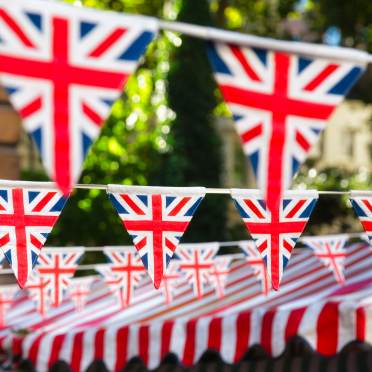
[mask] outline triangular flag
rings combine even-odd
[[[64,194],[69,193],[80,175],[84,159],[91,145],[98,136],[103,123],[111,111],[111,106],[120,95],[128,78],[134,71],[147,46],[152,40],[157,29],[157,21],[151,18],[94,10],[90,8],[76,7],[54,1],[22,0],[11,2],[7,0],[0,0],[0,82],[7,90],[11,103],[21,116],[25,128],[35,141],[48,174],[57,184]]]
[[[84,248],[80,247],[73,247],[71,248],[45,248],[40,255],[38,263],[35,270],[40,278],[44,279],[47,283],[46,289],[51,300],[51,306],[58,307],[62,302],[64,295],[68,290],[69,286],[78,266],[79,261],[84,253]]]
[[[301,242],[305,244],[308,247],[313,250],[315,257],[321,260],[324,265],[332,272],[337,282],[341,285],[345,284],[344,269],[344,265],[346,256],[345,245],[349,237],[345,234],[340,235],[319,236],[311,237],[306,237],[301,239]]]
[[[170,262],[166,272],[163,277],[163,279],[160,288],[162,289],[164,296],[166,304],[169,305],[171,302],[173,298],[174,292],[176,288],[179,283],[182,276],[180,271],[179,264],[180,266],[179,260],[172,259]]]
[[[181,272],[192,286],[194,294],[198,299],[202,298],[206,286],[209,282],[210,278],[210,272],[214,264],[214,259],[219,249],[218,243],[200,243],[198,244],[183,244],[177,248],[177,258],[181,261],[179,266]]]
[[[154,284],[155,288],[159,288],[164,274],[171,258],[181,238],[205,194],[205,188],[199,187],[144,187],[109,185],[108,190],[110,198],[120,217],[124,226],[132,238],[135,246]]]
[[[256,47],[231,44],[227,42],[210,43],[209,56],[221,91],[232,112],[245,154],[249,157],[256,177],[258,187],[262,192],[269,209],[277,209],[279,202],[286,190],[290,188],[293,178],[299,167],[305,160],[319,136],[331,114],[357,80],[365,68],[366,56],[359,51],[308,44],[292,43],[285,48],[282,42],[263,38],[255,38]],[[222,40],[225,33],[219,32]],[[294,52],[277,51],[284,49]],[[296,48],[301,49],[296,56]],[[320,48],[324,57],[319,55]]]
[[[218,297],[223,299],[225,292],[225,288],[227,283],[228,275],[230,271],[230,266],[232,259],[232,257],[228,255],[219,256],[215,257],[213,261],[214,261],[209,273],[209,282],[215,289]]]
[[[86,304],[88,297],[91,292],[91,286],[94,280],[94,276],[88,276],[84,277],[74,278],[70,279],[70,285],[68,291],[67,297],[71,299],[74,304],[77,311],[82,311]]]
[[[133,247],[105,247],[103,252],[111,263],[108,265],[97,265],[96,269],[104,278],[105,282],[114,293],[119,298],[121,307],[123,308],[129,306],[132,301],[134,290],[146,272],[144,267],[137,253]]]
[[[350,201],[368,237],[370,243],[372,246],[372,191],[351,191]]]
[[[285,192],[278,209],[270,211],[266,203],[263,198],[263,193],[259,190],[246,190],[232,189],[231,194],[237,208],[247,228],[255,242],[257,248],[266,265],[267,271],[270,278],[273,289],[278,290],[282,278],[283,272],[290,258],[292,250],[305,227],[317,201],[318,195],[316,191],[289,190]]]
[[[270,288],[270,284],[265,263],[262,257],[256,247],[255,243],[252,241],[243,241],[239,243],[239,246],[242,250],[245,256],[245,259],[248,264],[253,270],[253,272],[257,279],[260,281],[262,289],[262,293],[267,296],[269,292]]]
[[[52,300],[48,289],[50,282],[50,278],[45,278],[44,276],[40,276],[36,270],[34,270],[29,277],[27,281],[27,285],[25,287],[29,294],[31,299],[35,302],[36,306],[36,310],[43,316],[51,306]]]
[[[4,253],[7,260],[11,266],[20,287],[24,287],[30,274],[38,259],[41,250],[44,245],[47,238],[58,218],[64,206],[67,199],[58,191],[52,183],[25,182],[17,181],[0,181],[0,246]]]
[[[13,303],[14,301],[14,297],[16,293],[19,290],[18,286],[14,285],[4,285],[0,286],[0,327],[2,327],[6,326],[6,315],[9,309]]]

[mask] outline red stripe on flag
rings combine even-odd
[[[291,311],[287,321],[287,325],[285,331],[285,341],[287,341],[298,333],[298,329],[304,313],[306,309],[306,307],[302,307]]]
[[[27,105],[25,106],[20,110],[19,111],[20,116],[24,119],[32,115],[36,112],[41,109],[42,105],[42,98],[40,97],[32,101]]]
[[[316,328],[317,336],[317,343],[316,350],[321,354],[328,356],[334,355],[337,352],[338,340],[339,310],[338,312],[339,303],[326,303],[319,315]]]
[[[273,333],[272,335],[274,317],[276,312],[275,310],[268,310],[264,315],[262,319],[261,338],[261,344],[264,349],[268,354],[272,354],[272,343]]]
[[[102,56],[112,45],[126,33],[126,29],[120,28],[118,28],[115,30],[100,43],[89,55],[91,57],[97,58]]]
[[[0,239],[0,247],[1,247],[9,243],[10,242],[10,238],[8,233],[6,234],[1,238]]]
[[[59,355],[64,342],[65,336],[64,334],[61,334],[54,337],[51,349],[51,351],[48,363],[48,367],[51,368],[55,362],[56,363],[59,359]]]
[[[98,126],[101,126],[103,119],[99,114],[84,103],[82,105],[82,109],[84,113],[92,122]]]
[[[139,335],[138,339],[139,347],[139,355],[142,360],[146,366],[148,364],[149,350],[149,327],[148,325],[144,325],[139,328]]]
[[[311,146],[310,144],[304,136],[298,131],[296,131],[296,136],[295,138],[299,145],[307,152],[308,152]]]
[[[252,201],[249,199],[243,199],[244,203],[246,204],[248,208],[252,210],[253,214],[254,212],[258,218],[264,218],[263,214],[262,214]]]
[[[240,47],[234,46],[230,46],[230,48],[232,52],[236,58],[240,63],[244,70],[247,74],[251,80],[258,81],[262,81],[253,69],[249,64]]]
[[[359,341],[363,342],[365,341],[366,333],[366,316],[365,309],[362,307],[358,307],[356,313],[356,339]]]
[[[17,36],[20,41],[26,46],[32,48],[36,47],[35,46],[32,42],[18,25],[13,19],[4,9],[0,9],[0,17]]]
[[[364,199],[366,200],[363,200],[363,202],[368,209],[370,213],[371,211],[372,213],[372,205],[368,199]]]
[[[104,343],[105,329],[101,329],[96,332],[94,343],[94,356],[95,360],[102,360],[104,355]]]
[[[81,370],[81,362],[83,350],[83,341],[84,331],[79,331],[81,332],[76,333],[74,337],[72,348],[72,352],[70,365],[72,372],[80,372]]]
[[[31,234],[30,237],[30,241],[32,245],[38,249],[41,249],[43,247],[43,243],[37,239],[34,235]]]
[[[42,210],[47,204],[57,193],[55,192],[48,192],[37,205],[33,208],[33,212],[41,212]]]
[[[218,317],[220,318],[215,318],[210,322],[209,327],[208,345],[208,349],[214,349],[214,350],[219,352],[221,348],[222,332],[222,318]]]
[[[171,216],[176,216],[179,212],[184,206],[191,198],[192,197],[184,197],[169,214]]]
[[[132,200],[130,196],[126,194],[120,194],[120,196],[124,201],[124,202],[128,204],[128,205],[134,212],[135,213],[139,215],[145,215],[145,212],[140,209]]]
[[[162,327],[161,342],[161,355],[160,353],[161,358],[164,358],[169,352],[172,333],[174,322],[172,321],[168,321],[164,322]]]
[[[194,361],[195,349],[196,324],[197,320],[193,319],[189,321],[188,321],[186,325],[186,337],[183,354],[182,361],[186,366],[188,366],[192,365]]]
[[[262,124],[260,124],[248,130],[241,134],[240,133],[240,137],[243,143],[246,143],[250,141],[254,138],[262,134]]]
[[[324,80],[336,70],[339,66],[335,64],[329,64],[325,69],[312,80],[304,87],[304,90],[308,91],[312,91],[316,89],[320,84],[324,82]]]
[[[234,358],[234,362],[238,362],[242,358],[244,354],[247,350],[249,345],[250,332],[251,326],[250,321],[251,323],[251,315],[249,312],[245,312],[239,314],[237,318],[236,325],[236,348]]]
[[[298,202],[295,207],[291,209],[290,214],[289,212],[286,216],[286,218],[291,218],[295,216],[298,211],[306,202],[306,200],[302,200],[298,201]]]
[[[128,338],[128,326],[126,326],[121,328],[117,331],[116,340],[116,361],[114,369],[115,372],[117,372],[121,371],[124,367],[127,361]]]

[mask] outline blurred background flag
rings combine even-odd
[[[350,200],[355,211],[368,237],[370,243],[372,246],[372,191],[351,191]]]
[[[0,0],[0,82],[6,89],[12,104],[22,118],[25,129],[33,138],[39,150],[47,173],[57,184],[64,194],[70,192],[74,184],[79,178],[85,157],[91,145],[98,136],[103,123],[111,111],[111,106],[120,95],[128,78],[135,70],[141,57],[157,31],[157,22],[150,18],[125,15],[70,6],[52,1],[28,0],[19,0],[15,2]]]

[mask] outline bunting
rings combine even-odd
[[[172,301],[175,290],[182,276],[180,272],[179,264],[178,260],[172,259],[170,262],[166,272],[163,277],[162,283],[160,287],[162,289],[164,296],[166,304],[169,305]]]
[[[30,297],[35,303],[37,312],[42,315],[45,315],[47,311],[51,305],[51,298],[48,289],[50,286],[51,279],[40,276],[36,270],[34,270],[29,277],[27,281],[25,288],[28,292]]]
[[[294,176],[316,142],[329,117],[364,70],[364,64],[343,61],[340,57],[336,60],[312,57],[312,52],[317,50],[319,46],[304,45],[307,57],[273,51],[278,47],[275,41],[270,40],[273,49],[256,48],[230,44],[222,42],[210,43],[209,56],[221,91],[232,112],[245,154],[249,157],[256,177],[258,187],[262,192],[270,211],[278,208],[280,200],[285,192],[291,185]],[[330,49],[328,54],[333,55],[335,50]],[[352,56],[352,50],[348,57]]]
[[[372,191],[351,191],[350,201],[368,237],[370,243],[372,246]]]
[[[74,278],[70,279],[70,284],[68,288],[68,293],[66,297],[70,298],[74,304],[77,311],[79,312],[83,310],[86,304],[89,295],[91,291],[91,286],[94,280],[94,277],[89,276],[85,277]]]
[[[2,327],[6,326],[6,315],[10,308],[14,302],[14,297],[16,293],[19,289],[17,286],[13,285],[2,285],[0,288],[0,327]]]
[[[186,279],[192,286],[195,295],[198,299],[202,298],[206,286],[209,282],[210,278],[210,273],[214,265],[214,259],[219,249],[218,243],[201,243],[199,244],[184,244],[177,248],[177,257],[180,261],[180,269]]]
[[[145,187],[109,185],[108,190],[110,198],[133,242],[140,256],[145,267],[154,283],[155,288],[159,288],[164,274],[168,265],[181,238],[205,194],[205,189],[200,187],[181,188],[163,187]]]
[[[335,235],[316,237],[307,237],[302,239],[301,242],[305,244],[309,248],[313,250],[314,254],[333,274],[337,282],[341,285],[345,284],[344,269],[345,260],[346,256],[345,245],[349,237],[345,234],[341,235]]]
[[[118,14],[79,7],[75,7],[53,1],[23,0],[12,1],[0,0],[0,82],[7,90],[11,103],[21,116],[26,131],[31,135],[39,150],[47,173],[57,184],[64,194],[68,194],[79,177],[84,159],[91,145],[98,136],[103,123],[111,110],[111,106],[120,95],[127,80],[137,67],[140,58],[156,32],[157,22],[151,18]]]
[[[46,283],[46,290],[51,302],[51,306],[57,307],[61,304],[64,295],[68,290],[72,279],[78,266],[79,261],[84,253],[84,248],[80,247],[75,247],[73,248],[45,248],[39,258],[39,262],[35,269],[40,278],[40,281]]]
[[[266,265],[267,271],[270,278],[273,289],[278,290],[284,270],[290,258],[292,250],[305,227],[316,203],[318,196],[317,191],[304,191],[296,190],[286,191],[280,204],[278,209],[270,211],[266,203],[263,198],[263,193],[258,190],[246,190],[232,189],[231,194],[237,208],[247,228],[255,242],[257,248]]]
[[[232,260],[232,256],[226,255],[224,256],[219,256],[215,257],[213,264],[209,273],[209,283],[215,288],[218,298],[224,298],[225,289],[227,282],[228,275],[230,271],[230,265]]]
[[[246,261],[249,267],[252,268],[254,274],[261,284],[262,292],[264,295],[268,295],[270,289],[270,285],[266,267],[263,259],[256,247],[255,243],[252,241],[243,241],[245,242],[240,242],[239,246],[242,250],[245,256]]]
[[[20,287],[24,287],[30,274],[38,259],[41,250],[47,238],[58,218],[64,206],[67,199],[50,183],[25,182],[15,181],[0,181],[0,246],[7,260],[11,266]]]
[[[136,251],[131,247],[104,247],[104,253],[110,262],[109,269],[109,276],[107,279],[106,283],[111,289],[112,287],[118,296],[119,294],[120,303],[122,308],[129,306],[132,300],[134,290],[145,273],[145,269]]]

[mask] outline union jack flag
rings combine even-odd
[[[45,167],[49,175],[66,195],[79,177],[84,159],[91,144],[99,134],[102,124],[108,115],[115,100],[119,97],[130,74],[134,72],[140,58],[154,35],[156,24],[151,18],[124,15],[74,7],[54,2],[35,0],[19,0],[12,2],[0,0],[0,81],[7,91],[11,102],[22,118],[26,130],[33,138],[39,150]]]
[[[163,291],[165,299],[166,304],[168,305],[171,303],[175,289],[180,281],[180,280],[182,276],[179,268],[179,264],[178,260],[172,259],[170,262],[166,272],[163,277],[163,279],[160,287]]]
[[[6,258],[13,270],[18,283],[21,288],[25,286],[27,279],[38,259],[41,250],[49,234],[57,220],[66,202],[66,198],[49,183],[17,182],[10,182],[4,181],[0,183],[0,246]]]
[[[247,228],[255,242],[257,248],[264,261],[274,289],[278,290],[283,273],[291,254],[292,250],[305,227],[318,198],[317,191],[286,191],[278,209],[270,211],[264,201],[262,192],[258,190],[241,190],[235,189],[230,192],[237,208]]]
[[[213,263],[209,273],[209,282],[215,289],[218,297],[221,298],[224,296],[225,289],[227,282],[228,275],[230,271],[229,267],[233,258],[227,255],[225,256],[218,256],[214,258]]]
[[[34,270],[29,277],[25,288],[28,292],[31,299],[35,302],[36,306],[36,310],[43,316],[51,306],[51,299],[50,294],[48,290],[51,280],[50,278],[46,278],[38,274],[36,270]]]
[[[199,244],[184,244],[177,248],[177,256],[180,261],[179,267],[185,278],[192,286],[195,295],[198,299],[202,298],[206,286],[210,280],[210,273],[214,264],[214,259],[219,249],[218,243],[203,243]]]
[[[82,311],[84,308],[89,295],[91,292],[91,286],[93,282],[94,278],[92,276],[83,277],[75,278],[70,279],[70,285],[68,289],[68,296],[72,301],[75,305],[76,311]]]
[[[171,258],[181,238],[205,194],[205,188],[194,188],[130,187],[109,185],[110,198],[118,213],[126,229],[130,235],[146,269],[154,283],[155,288],[159,288],[164,274]]]
[[[39,258],[38,264],[36,267],[37,274],[47,282],[46,289],[51,300],[51,306],[58,307],[61,303],[64,295],[70,286],[72,277],[73,277],[78,266],[79,261],[84,252],[84,248],[45,248]]]
[[[267,296],[270,289],[270,284],[268,278],[267,270],[263,259],[256,247],[255,243],[252,241],[246,241],[244,242],[240,242],[239,246],[243,252],[246,257],[246,261],[249,267],[251,267],[256,278],[260,281],[262,289],[262,293]]]
[[[4,327],[6,324],[6,315],[9,309],[13,303],[14,302],[14,298],[16,293],[19,289],[17,286],[13,285],[7,285],[9,286],[2,285],[0,288],[0,327]]]
[[[368,237],[370,244],[372,245],[372,191],[351,191],[351,195],[350,200],[353,207]]]
[[[285,190],[289,189],[293,178],[299,167],[303,163],[336,106],[341,102],[345,95],[363,71],[363,66],[353,63],[306,57],[263,49],[239,46],[219,42],[210,45],[209,56],[215,72],[215,76],[225,101],[229,104],[240,136],[244,152],[250,159],[256,177],[258,188],[260,188],[270,210],[276,209]]]
[[[104,253],[110,262],[109,266],[110,271],[109,275],[105,275],[105,281],[108,286],[113,289],[115,294],[119,296],[121,307],[125,307],[129,305],[132,299],[134,290],[145,273],[145,269],[136,251],[131,247],[104,247]]]
[[[341,285],[345,284],[344,269],[344,265],[346,256],[345,245],[348,239],[347,235],[341,234],[343,235],[335,235],[316,237],[307,237],[300,240],[308,247],[313,250],[315,256],[320,259],[323,263],[333,274],[337,282]]]

